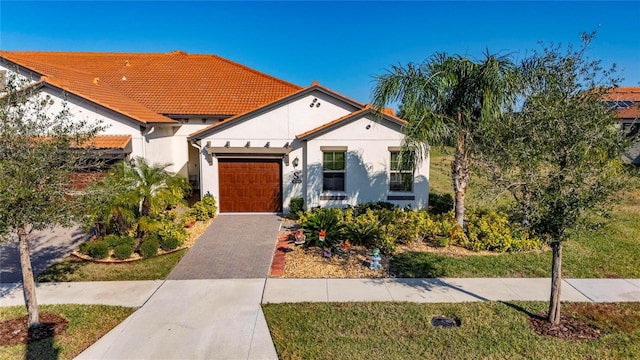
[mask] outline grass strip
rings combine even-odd
[[[265,304],[263,310],[280,359],[524,359],[640,359],[640,303],[604,304],[569,304],[564,307],[565,313],[599,328],[602,334],[600,339],[591,341],[565,340],[540,336],[534,333],[527,323],[528,313],[540,313],[546,309],[548,303],[538,302],[481,302],[475,303],[440,304],[390,303],[321,303]],[[430,323],[433,316],[455,317],[461,321],[461,326],[456,328],[435,328]]]
[[[25,345],[0,346],[0,360],[19,359],[37,359],[41,360],[54,359],[72,359],[129,316],[135,309],[126,307],[99,305],[41,305],[39,308],[41,312],[51,312],[58,313],[69,321],[68,328],[64,333],[52,338],[45,339]],[[13,306],[11,307],[0,307],[0,321],[15,318],[26,315],[26,308],[22,306]]]

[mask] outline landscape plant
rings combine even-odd
[[[451,178],[455,196],[455,216],[459,226],[464,226],[465,196],[470,176],[470,165],[475,152],[474,141],[483,122],[496,122],[504,106],[511,102],[513,64],[508,56],[486,54],[483,60],[477,61],[458,55],[451,56],[445,53],[437,53],[421,64],[410,63],[406,66],[393,66],[386,74],[375,77],[376,84],[372,96],[374,106],[381,109],[393,102],[399,102],[402,110],[402,117],[409,122],[404,131],[405,135],[401,159],[409,168],[414,163],[428,157],[431,146],[453,146],[455,150],[454,159],[451,165]]]
[[[19,69],[14,69],[8,72],[6,83],[0,92],[0,241],[17,238],[19,245],[20,260],[24,296],[28,313],[28,327],[36,327],[40,325],[38,306],[31,258],[30,242],[33,231],[46,229],[58,225],[67,226],[72,224],[79,211],[78,203],[69,195],[73,193],[69,178],[73,173],[87,171],[99,167],[99,163],[91,163],[88,159],[95,159],[99,152],[88,145],[90,141],[102,128],[98,122],[73,120],[66,102],[50,96],[40,88],[15,75]]]
[[[603,100],[604,95],[617,84],[618,79],[614,78],[612,69],[604,69],[599,60],[588,59],[587,50],[594,37],[594,33],[583,34],[581,47],[551,45],[535,52],[521,63],[519,71],[521,107],[506,114],[501,121],[483,124],[483,152],[495,186],[500,190],[511,194],[516,204],[514,210],[522,224],[538,235],[548,238],[552,250],[551,291],[547,321],[553,324],[560,323],[560,303],[562,270],[563,244],[580,225],[594,216],[607,215],[619,189],[629,184],[620,156],[633,139],[623,136],[613,111]]]

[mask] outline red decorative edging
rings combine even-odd
[[[285,259],[285,255],[288,249],[289,242],[290,236],[290,232],[284,232],[279,234],[271,266],[270,276],[276,277],[280,277],[284,276]]]

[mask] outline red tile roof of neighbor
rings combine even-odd
[[[624,101],[640,101],[640,87],[618,87],[612,89],[604,96],[605,100]]]
[[[125,149],[131,140],[132,139],[131,135],[103,135],[99,136],[96,136],[90,141],[82,147],[98,149]]]
[[[640,103],[636,103],[628,107],[616,110],[616,114],[619,119],[640,119]]]
[[[174,122],[164,115],[207,115],[230,116],[243,113],[298,91],[300,87],[215,55],[188,54],[180,51],[163,54],[129,53],[92,53],[13,51],[0,51],[0,56],[44,76],[44,81],[142,122]]]

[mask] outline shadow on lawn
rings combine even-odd
[[[391,271],[397,278],[431,278],[446,277],[450,275],[447,270],[449,261],[444,257],[426,252],[406,252],[396,255],[391,261]]]
[[[54,346],[55,337],[53,328],[52,328],[45,325],[35,331],[46,332],[46,334],[38,334],[38,337],[42,340],[32,341],[27,342],[25,358],[27,360],[54,360],[59,358],[60,349]],[[29,335],[31,338],[33,329],[29,329]]]

